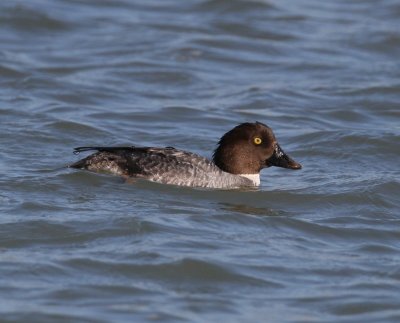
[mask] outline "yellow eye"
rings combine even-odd
[[[254,144],[259,145],[262,143],[262,139],[258,137],[255,137],[253,141],[254,141]]]

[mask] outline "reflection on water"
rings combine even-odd
[[[287,216],[290,215],[286,212],[272,209],[256,207],[253,207],[249,205],[245,205],[241,204],[237,205],[233,204],[222,204],[222,208],[220,209],[225,210],[231,212],[240,213],[245,215],[262,216]]]

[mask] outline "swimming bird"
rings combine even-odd
[[[280,147],[271,128],[260,122],[253,123],[242,123],[223,135],[219,141],[211,160],[193,153],[169,147],[162,148],[150,147],[104,147],[100,146],[78,147],[73,150],[75,154],[86,151],[98,151],[70,165],[71,168],[82,169],[94,172],[118,175],[128,179],[144,179],[161,183],[183,186],[226,189],[244,187],[255,187],[260,185],[260,170],[273,166],[291,169],[301,169],[301,165],[288,156]]]

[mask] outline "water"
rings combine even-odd
[[[0,317],[4,322],[130,322],[134,321],[253,322],[400,322],[400,197],[399,166],[400,108],[400,3],[394,0],[370,1],[258,1],[218,0],[118,1],[38,0],[34,1],[0,1]],[[257,120],[272,126],[284,150],[304,166],[297,172],[275,168],[264,170],[259,191],[207,191],[140,182],[131,186],[116,178],[63,168],[78,158],[72,154],[73,147],[89,145],[127,145],[172,146],[210,156],[219,137],[238,123]]]

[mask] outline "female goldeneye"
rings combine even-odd
[[[161,148],[145,147],[76,147],[73,153],[77,154],[84,151],[96,150],[99,151],[69,166],[73,168],[84,169],[95,172],[109,173],[127,178],[139,178],[161,183],[183,186],[215,188],[233,188],[258,186],[260,182],[260,171],[264,168],[275,166],[292,169],[301,169],[301,165],[285,154],[278,144],[271,128],[259,122],[254,123],[243,123],[237,126],[222,136],[213,155],[213,161],[193,153],[180,150],[170,147]]]

